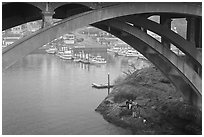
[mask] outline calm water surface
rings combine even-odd
[[[103,52],[103,56],[108,60],[108,63],[103,65],[85,65],[80,63],[76,63],[72,61],[66,61],[59,58],[57,56],[45,54],[30,54],[2,73],[2,103],[3,101],[2,110],[3,119],[2,117],[2,130],[3,134],[82,134],[93,134],[97,135],[104,134],[131,134],[130,131],[113,125],[105,121],[101,115],[93,110],[97,107],[107,95],[107,89],[95,89],[91,87],[92,82],[103,83],[107,82],[107,74],[110,73],[110,78],[112,83],[127,67],[127,59],[119,58],[120,57],[115,58]]]

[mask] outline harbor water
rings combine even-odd
[[[121,75],[128,67],[128,59],[124,57],[115,57],[104,52],[102,53],[94,53],[102,56],[107,59],[107,64],[95,65],[85,64],[73,62],[72,60],[63,60],[54,55],[43,53],[32,53],[22,59],[2,73],[2,133],[9,135],[61,135],[65,134],[70,135],[85,135],[89,134],[98,135],[107,135],[132,134],[129,130],[118,127],[104,120],[102,116],[94,111],[97,107],[107,95],[107,89],[95,89],[91,87],[91,83],[107,83],[107,74],[110,73],[110,82],[113,83],[116,78]]]
[[[129,130],[115,126],[105,121],[101,115],[94,111],[95,109],[107,95],[107,89],[95,89],[91,87],[91,83],[107,83],[107,75],[109,72],[111,84],[119,76],[123,74],[123,72],[128,66],[127,61],[120,57],[114,57],[105,53],[95,53],[101,55],[106,58],[107,62],[106,64],[96,65],[77,63],[70,60],[63,60],[54,55],[48,54],[37,54],[33,53],[25,57],[2,73],[2,133],[6,135],[61,135],[65,134],[72,135],[78,135],[82,134],[85,135],[89,134],[98,135],[105,135],[132,134]]]

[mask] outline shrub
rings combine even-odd
[[[132,93],[122,92],[118,92],[114,97],[114,102],[116,102],[120,103],[125,101],[126,100],[130,100],[130,99],[134,100],[136,97],[136,95]]]
[[[132,111],[128,109],[124,109],[120,112],[119,117],[128,116],[132,115]]]
[[[120,84],[124,81],[125,77],[123,76],[119,76],[118,78],[114,80],[114,83],[115,85]]]
[[[161,79],[160,82],[168,84],[172,83],[167,79]]]

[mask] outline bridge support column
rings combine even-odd
[[[195,18],[195,42],[196,48],[202,48],[201,42],[202,40],[202,31],[201,33],[202,29],[202,19],[200,18]]]
[[[199,19],[198,21],[199,25],[197,26],[199,26],[198,31],[199,31],[198,40],[198,47],[201,48],[202,48],[202,19]]]
[[[202,59],[202,19],[200,18],[196,18],[195,26],[196,28],[195,32],[198,32],[196,33],[195,34],[195,44],[198,51],[200,55],[199,55]],[[196,69],[199,75],[202,77],[202,67],[197,67]]]
[[[187,41],[192,42],[196,49],[197,48],[199,51],[202,47],[202,43],[201,45],[202,37],[202,31],[201,33],[202,29],[202,22],[200,18],[190,17],[185,19],[187,20],[187,30],[186,37]],[[197,66],[198,65],[195,65],[191,64],[192,68],[194,68],[194,69],[201,77],[202,73],[202,68]],[[191,60],[188,58],[187,58],[187,59]]]
[[[187,22],[187,28],[186,39],[195,45],[195,32],[196,28],[195,23],[195,18],[191,17],[192,18],[186,18]]]
[[[160,24],[169,29],[171,29],[171,20],[172,22],[171,18],[164,16],[160,16]],[[163,37],[161,37],[161,42],[163,45],[169,49],[170,49],[171,44],[168,40]]]
[[[198,35],[197,39],[198,38],[197,50],[198,48],[199,52],[199,53],[202,59],[202,19],[199,18],[197,22],[198,22],[198,23],[197,27],[198,25],[197,30],[199,32]],[[202,68],[198,68],[198,73],[202,78]]]
[[[45,11],[42,12],[42,17],[43,15],[42,20],[42,28],[49,26],[52,24],[53,24],[53,17],[52,16],[54,15],[54,11],[50,10],[49,5],[49,4],[47,1]]]

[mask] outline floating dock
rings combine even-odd
[[[112,88],[114,86],[112,85],[104,84],[100,84],[92,83],[92,87],[97,88]]]

